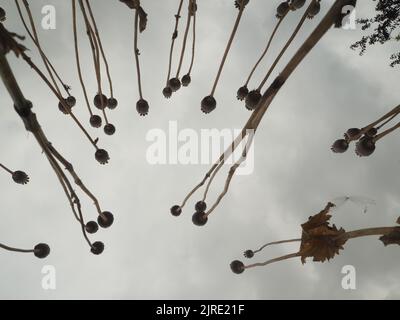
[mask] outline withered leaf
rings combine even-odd
[[[330,226],[329,221],[332,216],[328,214],[331,208],[335,206],[333,203],[328,203],[324,210],[313,216],[309,217],[309,220],[301,225],[302,229],[302,237],[299,254],[300,253],[302,263],[305,263],[307,257],[312,257],[314,261],[318,261],[323,262],[332,258],[342,249],[347,240],[340,236],[346,232],[343,228],[338,229],[335,225]]]
[[[22,40],[26,39],[25,38],[14,33],[9,32],[3,25],[4,24],[0,23],[0,52],[4,53],[5,54],[10,53],[8,52],[13,51],[17,57],[23,52],[27,50],[27,48],[16,41],[15,38]]]
[[[381,240],[385,246],[392,244],[396,244],[400,245],[400,227],[397,228],[388,234],[380,237],[379,240]]]
[[[147,13],[145,12],[141,6],[138,8],[139,20],[139,31],[142,32],[146,29],[147,25],[147,21],[148,21],[147,17]]]
[[[136,0],[119,0],[124,3],[131,9],[137,9],[139,7],[140,3],[140,1]]]

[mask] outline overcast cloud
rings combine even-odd
[[[299,259],[247,271],[238,277],[229,270],[229,262],[242,257],[242,252],[269,241],[299,237],[301,223],[324,207],[327,201],[339,196],[360,195],[374,199],[378,203],[364,214],[360,206],[348,203],[337,210],[332,219],[335,224],[349,230],[365,227],[393,225],[400,214],[398,197],[400,160],[398,151],[400,144],[397,133],[385,139],[371,158],[359,159],[352,150],[343,155],[334,155],[329,146],[350,127],[365,125],[398,104],[398,69],[389,68],[389,57],[393,50],[393,45],[375,46],[362,58],[348,47],[361,37],[361,31],[331,30],[299,67],[276,98],[257,132],[255,143],[255,169],[252,175],[235,177],[227,196],[204,228],[194,227],[191,221],[192,208],[200,196],[194,197],[180,218],[174,218],[168,213],[204,175],[209,165],[148,165],[146,133],[153,128],[168,129],[168,121],[177,120],[180,129],[241,128],[250,114],[235,97],[237,88],[242,85],[251,67],[265,46],[266,39],[276,22],[274,15],[278,1],[252,0],[246,9],[216,94],[218,108],[206,117],[199,109],[201,99],[208,94],[237,13],[232,0],[198,0],[198,47],[191,87],[180,91],[167,101],[160,94],[165,82],[169,45],[178,0],[141,0],[149,16],[148,29],[140,37],[141,61],[145,96],[151,105],[150,116],[141,119],[136,113],[137,89],[133,50],[133,13],[118,1],[92,0],[103,41],[109,60],[119,106],[109,117],[118,129],[114,137],[106,137],[99,131],[90,131],[111,154],[111,163],[103,168],[93,159],[93,150],[73,123],[57,110],[57,103],[45,86],[23,61],[9,54],[9,60],[26,97],[31,100],[41,123],[49,138],[75,166],[82,178],[101,201],[103,208],[113,212],[116,220],[112,228],[98,233],[91,239],[104,241],[106,248],[101,256],[91,255],[55,176],[33,137],[25,131],[4,88],[0,84],[0,160],[14,169],[23,169],[30,174],[31,182],[23,187],[13,184],[5,173],[0,172],[1,206],[0,242],[21,247],[30,247],[39,242],[49,242],[53,251],[45,261],[32,256],[0,251],[0,298],[59,299],[63,298],[162,299],[253,299],[300,298],[311,299],[400,298],[399,265],[400,252],[397,246],[384,247],[375,237],[359,239],[347,243],[344,251],[329,263],[301,263]],[[29,1],[38,24],[42,5],[53,4],[57,11],[57,29],[52,31],[39,30],[44,49],[80,101],[76,111],[81,119],[88,119],[75,68],[70,1],[52,0]],[[256,75],[259,80],[303,13],[294,12],[284,24],[270,54]],[[82,31],[81,40],[83,61],[90,97],[95,93],[96,87],[88,44]],[[9,30],[25,34],[12,0],[0,0],[8,15],[6,25]],[[47,264],[56,266],[58,289],[45,291],[41,286],[41,268]],[[343,290],[341,268],[351,264],[357,269],[357,290]],[[321,19],[322,15],[308,22],[278,68],[277,72]],[[297,244],[268,249],[254,259],[260,261],[297,250]],[[358,16],[370,15],[375,7],[373,1],[360,1]],[[96,218],[96,213],[90,202],[82,196],[87,217]],[[39,63],[39,58],[30,41],[26,41],[33,59]],[[224,174],[211,193],[214,198],[222,186]],[[333,1],[323,0],[321,9],[324,14]],[[178,41],[176,54],[182,44]]]

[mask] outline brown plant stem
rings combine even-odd
[[[134,30],[134,44],[135,58],[137,75],[138,83],[138,87],[140,98],[141,99],[143,99],[142,88],[141,80],[141,76],[139,60],[139,55],[140,53],[138,47],[138,31],[139,17],[139,13],[137,8],[135,11],[135,18],[134,25],[135,23]]]
[[[187,22],[183,39],[182,48],[176,75],[176,78],[179,78],[180,73],[183,62],[184,57],[186,48],[187,39],[190,27],[192,17],[190,13],[190,8],[191,2],[189,5],[188,13]],[[189,1],[190,3],[190,0]]]
[[[244,6],[240,6],[239,12],[236,19],[234,26],[228,41],[224,54],[217,73],[210,95],[210,97],[214,95],[225,63],[232,44],[238,28],[244,10]]]
[[[166,86],[168,86],[168,81],[169,83],[172,67],[172,60],[175,42],[176,39],[178,35],[178,31],[179,19],[181,18],[180,14],[182,9],[183,1],[184,0],[180,0],[180,1],[177,13],[175,16],[175,25],[172,37],[172,39],[170,48],[169,59],[168,71],[167,75]]]

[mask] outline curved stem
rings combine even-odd
[[[173,32],[171,44],[169,58],[169,63],[167,77],[166,84],[168,87],[168,81],[169,83],[171,73],[172,65],[172,58],[174,49],[175,41],[178,35],[178,30],[179,20],[181,16],[180,15],[183,3],[183,0],[180,0],[180,1],[177,13],[175,16],[175,25],[174,32]]]
[[[279,20],[274,29],[269,39],[266,47],[261,56],[254,66],[249,75],[245,83],[245,85],[246,87],[249,83],[254,73],[259,65],[267,54],[272,42],[279,27],[287,15],[288,13],[287,11]]]
[[[177,78],[179,78],[180,73],[184,57],[186,47],[187,39],[192,17],[190,13],[190,9],[189,9],[188,13],[187,22],[184,35],[183,41],[180,58],[177,70],[176,77]],[[190,4],[189,7],[190,8]]]
[[[94,115],[93,114],[88,97],[88,96],[85,84],[83,78],[80,61],[79,51],[78,40],[77,29],[76,8],[76,0],[71,0],[72,4],[73,24],[74,43],[75,51],[75,55],[78,74],[81,86],[84,96],[86,103],[90,116]]]
[[[391,133],[399,128],[400,128],[400,122],[398,123],[394,126],[377,135],[374,139],[375,143],[376,142],[381,139],[385,137],[387,135]]]
[[[267,74],[260,84],[257,90],[260,91],[263,87],[282,57],[297,35],[307,18],[309,9],[313,4],[316,0],[313,0],[310,5],[306,10],[291,36],[277,57],[267,73]]]
[[[140,53],[138,47],[138,31],[139,17],[139,13],[137,9],[135,11],[135,19],[134,42],[135,58],[137,74],[138,82],[138,87],[140,98],[141,99],[143,99],[142,88],[141,80],[141,76],[139,60],[139,55]]]
[[[189,69],[187,73],[188,74],[190,75],[191,74],[194,63],[195,58],[196,40],[196,12],[194,12],[193,17],[193,22],[192,45],[192,55],[190,64]],[[196,1],[194,1],[193,4],[196,5]]]
[[[301,256],[299,252],[295,252],[297,253],[294,253],[286,255],[276,258],[268,260],[262,263],[256,263],[249,265],[245,266],[245,269],[264,266],[277,262],[293,258]]]
[[[4,169],[6,171],[11,174],[13,174],[13,171],[8,168],[1,163],[0,162],[0,167]]]
[[[272,245],[281,244],[286,243],[297,242],[301,241],[301,238],[297,238],[299,239],[293,239],[277,241],[267,243],[262,246],[258,249],[252,252],[257,253],[261,251],[265,248]]]
[[[226,59],[231,47],[234,38],[238,28],[244,10],[244,6],[241,6],[239,10],[236,20],[227,45],[221,62],[218,70],[217,75],[212,88],[210,96],[211,95],[212,97],[215,93],[216,88],[222,72]]]
[[[112,98],[114,97],[113,92],[113,88],[112,81],[110,73],[109,66],[103,47],[98,29],[97,25],[89,0],[86,0],[86,4],[88,8],[91,19],[94,29],[97,40],[100,50],[104,64],[106,69],[106,73],[108,78],[110,90],[110,94]]]
[[[32,253],[35,251],[32,249],[20,249],[11,247],[0,243],[0,248],[4,249],[8,251],[24,253]]]

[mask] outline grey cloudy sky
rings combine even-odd
[[[92,0],[105,48],[109,59],[119,106],[109,117],[118,129],[114,137],[105,137],[101,131],[90,130],[111,154],[111,163],[103,168],[94,161],[92,149],[73,123],[58,111],[56,102],[46,87],[23,62],[10,55],[9,59],[26,97],[30,99],[45,131],[52,141],[75,166],[82,178],[101,201],[103,208],[113,212],[116,220],[112,228],[98,233],[91,239],[104,241],[107,250],[99,257],[90,253],[55,176],[33,137],[25,131],[4,88],[0,84],[0,135],[1,161],[15,169],[22,169],[30,173],[31,183],[23,187],[10,183],[8,175],[0,173],[1,203],[0,242],[27,248],[39,242],[49,242],[53,251],[45,261],[28,255],[0,251],[0,298],[59,299],[63,298],[162,299],[253,299],[300,298],[311,299],[400,298],[399,265],[400,252],[397,246],[384,247],[376,238],[357,239],[346,244],[345,250],[331,262],[322,264],[309,261],[304,265],[297,259],[235,275],[229,269],[229,262],[242,256],[243,250],[256,247],[268,241],[299,237],[301,223],[324,207],[327,201],[339,196],[360,195],[374,199],[378,203],[364,214],[360,206],[349,203],[338,209],[333,216],[334,223],[349,230],[365,227],[393,225],[399,215],[399,140],[396,133],[385,139],[371,158],[359,159],[352,150],[343,155],[334,155],[329,146],[350,127],[365,125],[398,104],[398,69],[389,68],[389,56],[395,48],[391,45],[373,47],[362,58],[348,47],[362,35],[360,30],[331,30],[299,67],[276,98],[257,132],[255,143],[255,169],[252,175],[235,177],[228,194],[205,228],[194,227],[191,221],[192,207],[199,196],[194,198],[180,218],[171,218],[169,211],[203,176],[209,166],[149,165],[146,159],[146,134],[153,128],[168,129],[169,120],[177,120],[180,129],[241,128],[250,114],[234,96],[262,50],[276,21],[274,17],[277,1],[252,0],[247,7],[217,91],[218,108],[207,117],[199,111],[200,100],[208,94],[237,12],[233,7],[233,0],[198,0],[198,48],[191,86],[179,92],[167,101],[160,94],[165,82],[168,53],[177,0],[141,0],[149,16],[148,30],[140,36],[144,94],[151,104],[150,116],[141,119],[136,112],[137,88],[133,52],[133,14],[118,1]],[[42,5],[53,4],[57,11],[57,30],[39,31],[46,52],[80,101],[76,111],[81,119],[88,119],[75,68],[70,1],[30,0],[34,15],[39,23]],[[260,79],[303,13],[295,11],[285,21],[268,58],[255,76]],[[96,87],[88,43],[81,31],[82,58],[90,96],[95,93]],[[1,0],[1,5],[8,13],[7,28],[19,33],[24,33],[13,0]],[[46,264],[55,265],[57,273],[57,290],[44,291],[41,286],[41,269]],[[351,264],[357,269],[357,290],[343,290],[341,268]],[[319,21],[322,15],[307,23],[278,68],[277,73]],[[296,244],[269,249],[256,257],[257,261],[298,250]],[[357,16],[372,14],[374,1],[360,1]],[[86,217],[96,218],[96,211],[83,195]],[[27,41],[31,56],[39,63],[39,58],[31,42]],[[222,186],[224,174],[211,193],[214,198]],[[326,12],[332,1],[322,0],[322,13]]]

